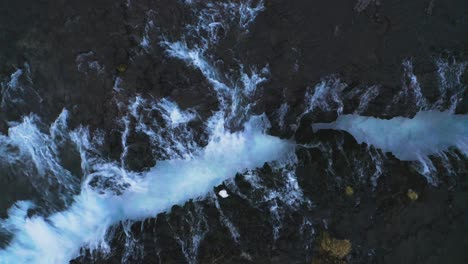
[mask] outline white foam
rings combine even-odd
[[[151,48],[151,40],[149,35],[151,31],[155,26],[154,22],[151,20],[150,20],[145,24],[144,33],[142,39],[139,44],[144,50],[149,51]],[[149,15],[153,13],[153,11],[151,10],[147,12],[147,16],[149,17]]]
[[[14,88],[18,87],[19,81],[20,76],[23,74],[23,70],[22,69],[18,69],[13,73],[11,74],[10,79],[10,80],[7,85],[12,88]]]
[[[220,197],[225,198],[229,197],[229,195],[225,189],[221,190],[218,192],[218,193]]]
[[[0,107],[3,108],[9,105],[14,107],[18,105],[22,105],[26,104],[23,98],[27,95],[36,97],[40,102],[42,99],[38,93],[31,87],[32,83],[30,67],[28,63],[24,63],[23,68],[19,68],[14,72],[10,75],[10,79],[8,82],[4,82],[0,83],[0,89],[1,87],[0,96],[1,98]]]
[[[49,127],[49,135],[39,128],[40,121],[38,117],[34,115],[27,116],[23,118],[22,122],[14,123],[10,123],[11,127],[8,130],[8,135],[0,135],[0,162],[10,165],[19,165],[15,172],[24,177],[28,177],[29,182],[41,193],[46,196],[49,192],[59,192],[63,191],[62,195],[67,196],[73,194],[73,189],[77,187],[77,179],[67,170],[60,165],[60,156],[59,149],[63,144],[66,136],[64,135],[68,113],[65,109],[53,124]],[[57,186],[60,189],[56,190]]]
[[[463,101],[463,94],[465,91],[467,86],[463,83],[462,78],[464,72],[465,72],[468,62],[456,62],[455,60],[449,61],[445,60],[438,58],[440,59],[436,59],[436,63],[439,80],[439,91],[440,93],[439,98],[434,104],[433,109],[445,110],[446,109],[453,113],[456,109],[459,104]]]
[[[343,113],[344,103],[343,105],[342,94],[343,90],[348,86],[335,76],[331,76],[321,80],[321,82],[316,85],[313,90],[308,87],[305,97],[307,108],[304,114],[311,112],[318,108],[324,111],[335,111],[339,114]]]
[[[161,159],[170,159],[184,157],[190,157],[197,147],[194,137],[193,132],[188,125],[189,121],[193,120],[198,114],[193,110],[182,110],[173,102],[167,99],[163,99],[159,101],[148,100],[138,96],[131,100],[127,110],[128,114],[123,118],[122,122],[124,126],[124,131],[123,136],[125,136],[126,132],[130,125],[135,126],[135,131],[147,135],[155,153]],[[121,139],[123,148],[126,149],[126,137]],[[162,118],[162,122],[155,118],[154,115],[160,115]]]
[[[180,124],[184,124],[190,121],[195,118],[195,114],[189,111],[181,111],[181,109],[173,102],[169,100],[164,98],[158,104],[159,107],[163,109],[163,117],[173,126],[177,126]]]
[[[249,0],[245,2],[241,2],[239,6],[239,16],[240,14],[239,22],[239,26],[244,29],[248,27],[255,19],[259,13],[265,9],[264,5],[263,0],[259,1],[256,6],[252,6],[252,2],[253,1]]]
[[[359,143],[366,143],[381,149],[385,152],[391,152],[398,158],[402,160],[419,161],[428,155],[437,154],[448,149],[450,147],[457,147],[463,154],[468,155],[468,115],[453,115],[448,112],[428,111],[418,113],[412,118],[397,117],[387,120],[356,115],[341,115],[334,123],[318,123],[312,125],[314,130],[327,129],[345,130],[354,136]]]

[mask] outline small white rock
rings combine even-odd
[[[218,193],[222,198],[226,198],[230,196],[229,195],[226,190],[222,189],[224,190],[220,190]]]

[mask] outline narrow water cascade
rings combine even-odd
[[[436,155],[444,151],[448,151],[452,147],[456,148],[464,154],[468,156],[468,115],[453,115],[448,112],[428,111],[419,112],[412,118],[397,117],[387,120],[356,115],[340,115],[336,121],[331,123],[317,123],[312,125],[314,131],[325,129],[345,130],[354,136],[358,143],[364,143],[375,146],[385,152],[390,152],[396,156],[399,160],[413,161],[417,161],[428,155]]]

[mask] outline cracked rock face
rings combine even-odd
[[[200,177],[211,173],[208,168],[218,159],[236,160],[238,153],[260,157],[262,152],[250,153],[251,145],[243,152],[235,149],[258,135],[267,135],[296,146],[283,161],[265,160],[259,168],[239,168],[238,173],[213,184],[201,195],[181,200],[151,215],[139,212],[135,218],[119,218],[102,231],[102,241],[72,245],[76,252],[58,263],[229,263],[467,263],[468,205],[466,139],[462,133],[458,142],[442,152],[425,156],[419,160],[406,160],[341,130],[313,130],[313,124],[333,122],[346,115],[371,116],[384,121],[395,117],[411,119],[422,112],[437,111],[464,117],[468,114],[467,61],[468,27],[464,12],[468,7],[466,1],[340,1],[273,0],[213,1],[134,0],[122,1],[21,1],[0,4],[0,81],[1,85],[0,138],[0,216],[5,219],[12,215],[7,210],[17,201],[29,200],[36,205],[26,209],[23,219],[48,219],[57,212],[66,212],[84,190],[95,192],[98,197],[125,197],[136,204],[121,207],[129,211],[142,205],[130,193],[144,194],[152,183],[139,184],[166,160],[194,160],[205,155],[212,158],[196,168]],[[22,226],[12,231],[7,224],[0,232],[0,264],[8,260],[8,245],[14,243]],[[224,146],[224,138],[240,141],[210,157],[209,149],[215,143]],[[175,191],[185,193],[201,184],[187,178]],[[39,248],[54,255],[54,248],[30,247],[32,254]],[[160,200],[170,200],[174,195],[168,194]],[[59,118],[68,112],[67,122]]]

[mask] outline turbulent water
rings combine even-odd
[[[156,46],[164,48],[168,59],[182,61],[205,78],[217,99],[218,105],[206,119],[194,109],[183,109],[170,98],[156,98],[134,93],[129,100],[122,100],[120,94],[124,91],[117,76],[114,85],[114,102],[124,114],[115,123],[115,128],[121,132],[120,144],[122,149],[119,158],[111,159],[104,154],[105,131],[98,129],[90,130],[85,123],[72,130],[68,123],[70,111],[65,108],[52,124],[45,124],[34,112],[15,122],[10,122],[7,134],[0,135],[0,168],[10,169],[16,177],[24,177],[38,196],[33,200],[16,201],[9,209],[7,218],[0,221],[1,230],[7,243],[0,251],[0,263],[66,263],[80,256],[84,250],[111,252],[109,229],[126,221],[140,221],[171,210],[174,205],[182,205],[190,200],[212,196],[213,188],[223,183],[235,192],[237,187],[231,179],[240,173],[250,185],[265,194],[256,201],[247,198],[254,206],[266,202],[271,213],[274,240],[280,236],[284,212],[275,201],[280,201],[293,211],[301,204],[310,207],[311,203],[303,194],[295,176],[295,167],[298,163],[297,148],[318,148],[325,151],[326,145],[297,145],[294,138],[282,138],[270,135],[272,124],[282,130],[299,128],[304,117],[318,111],[337,113],[335,122],[312,124],[313,132],[328,129],[347,131],[359,142],[375,147],[368,149],[377,174],[386,152],[390,152],[399,160],[417,162],[421,177],[425,176],[432,184],[437,182],[437,170],[431,162],[432,157],[444,158],[448,155],[468,156],[468,115],[454,113],[465,91],[457,73],[464,71],[466,64],[456,64],[457,68],[442,59],[434,61],[439,68],[439,96],[437,101],[432,102],[424,97],[410,60],[402,62],[403,80],[401,88],[384,111],[390,111],[404,103],[417,107],[413,117],[396,117],[385,119],[362,115],[379,94],[381,89],[378,84],[349,91],[346,84],[334,75],[326,77],[314,87],[309,87],[304,94],[303,111],[293,118],[294,122],[286,121],[290,106],[284,102],[277,111],[276,120],[269,120],[266,114],[258,114],[254,110],[259,99],[255,96],[258,86],[266,83],[271,74],[267,60],[262,68],[251,67],[236,59],[237,68],[226,71],[212,52],[230,28],[246,33],[258,14],[265,9],[264,2],[239,1],[207,4],[204,9],[194,11],[198,16],[194,24],[185,26],[180,40],[161,35],[156,44],[149,36],[157,21],[149,21],[139,44],[144,51]],[[2,84],[2,106],[28,103],[22,100],[42,100],[28,80],[29,65],[25,66],[12,73],[9,81]],[[154,165],[142,171],[132,171],[128,163],[132,135],[146,136],[154,158]],[[279,191],[263,186],[256,170],[266,163],[283,177],[284,182]],[[204,235],[195,236],[189,247],[179,238],[187,262],[195,263],[199,241]],[[224,214],[215,194],[214,202],[234,241],[238,242],[241,238],[237,229]],[[359,98],[352,113],[344,114],[347,100]],[[76,59],[78,72],[84,68],[84,56]],[[98,72],[103,70],[98,62],[87,65]],[[225,189],[218,193],[222,199],[230,199]],[[304,217],[302,229],[312,224]],[[355,8],[363,9],[368,0]],[[193,5],[192,1],[186,1],[185,5]]]
[[[35,205],[28,201],[17,202],[8,212],[8,218],[2,221],[2,226],[14,235],[5,249],[0,251],[0,263],[65,263],[79,256],[81,247],[96,249],[105,248],[106,232],[110,226],[125,220],[139,220],[155,216],[159,213],[168,210],[173,206],[204,195],[227,179],[240,173],[260,167],[266,162],[274,162],[281,166],[288,163],[294,152],[293,142],[268,135],[269,122],[265,116],[254,116],[248,113],[249,103],[248,98],[255,90],[256,85],[264,80],[257,73],[243,74],[240,86],[231,87],[221,79],[217,70],[205,57],[210,45],[216,42],[215,21],[204,20],[214,18],[201,16],[197,30],[206,30],[211,34],[207,39],[200,37],[202,44],[195,44],[191,50],[184,41],[171,43],[164,40],[161,45],[167,46],[170,55],[184,60],[198,68],[213,85],[222,108],[206,121],[205,129],[209,136],[207,144],[202,147],[194,142],[192,131],[186,126],[197,114],[180,110],[175,102],[164,99],[158,101],[135,98],[128,108],[129,114],[123,118],[124,130],[122,137],[123,152],[120,163],[100,159],[98,146],[100,139],[91,138],[86,127],[71,131],[67,129],[67,113],[65,109],[46,133],[39,130],[40,121],[33,115],[24,118],[23,122],[10,127],[7,136],[1,136],[2,162],[9,164],[30,160],[32,164],[30,171],[31,183],[48,181],[48,189],[57,184],[59,199],[67,199],[66,209],[46,216],[27,217],[28,213]],[[145,172],[139,173],[128,171],[125,166],[126,146],[131,116],[134,120],[134,129],[149,136],[153,144],[164,152],[161,158],[154,167]],[[80,154],[82,179],[80,184],[60,163],[59,150],[69,140]],[[253,8],[231,3],[220,7],[230,12],[240,12],[240,28],[246,28],[263,6],[261,2]],[[143,120],[145,112],[157,112],[164,118],[163,126],[155,122],[148,125]],[[17,80],[23,72],[19,70],[13,73],[4,93],[8,94],[18,87]],[[241,127],[240,131],[230,132],[228,122]],[[107,186],[92,186],[95,181],[110,181]],[[79,194],[73,194],[75,188],[80,188]],[[45,186],[38,186],[41,192]],[[142,45],[148,45],[144,39]]]

